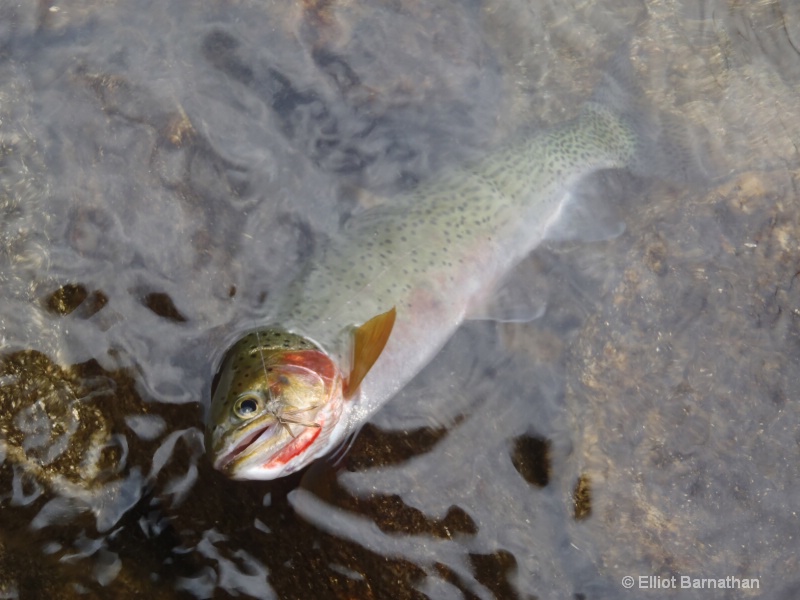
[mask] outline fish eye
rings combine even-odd
[[[242,419],[248,419],[259,413],[263,403],[263,401],[260,395],[253,392],[247,392],[239,397],[234,405],[234,412],[236,416]]]

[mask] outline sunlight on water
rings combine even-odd
[[[681,579],[758,580],[758,590],[702,591],[710,597],[795,598],[800,585],[796,572],[798,449],[798,226],[800,10],[790,2],[731,3],[699,0],[551,2],[506,0],[455,4],[412,2],[194,3],[133,1],[125,3],[0,3],[0,598],[58,597],[451,598],[638,598],[657,580],[659,598],[695,598],[700,592],[680,588]],[[274,482],[233,482],[211,469],[201,441],[212,378],[223,354],[244,329],[260,322],[302,267],[347,219],[518,137],[572,120],[593,97],[602,79],[621,65],[636,102],[620,107],[655,145],[628,173],[602,173],[572,193],[609,203],[625,223],[611,235],[548,242],[518,267],[513,276],[535,283],[539,319],[527,322],[468,321],[424,371],[379,412],[340,456]]]

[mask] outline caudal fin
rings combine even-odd
[[[694,124],[683,118],[657,110],[645,101],[645,95],[637,79],[637,75],[630,58],[631,45],[625,44],[617,50],[607,66],[603,78],[596,88],[590,104],[603,106],[615,113],[637,136],[636,150],[628,166],[629,170],[637,176],[660,179],[676,185],[707,182],[715,177],[717,170],[707,158],[709,154],[705,149],[703,140],[708,138],[708,132],[701,126]]]

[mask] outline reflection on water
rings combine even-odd
[[[704,591],[710,597],[795,598],[798,478],[798,253],[797,166],[800,11],[790,2],[772,1],[744,7],[698,0],[638,2],[486,2],[443,8],[438,3],[217,3],[202,8],[177,0],[168,2],[0,4],[0,455],[0,597],[152,597],[407,598],[639,598],[643,591],[621,587],[623,575],[760,578],[760,590]],[[654,113],[688,124],[686,146],[702,153],[710,175],[689,189],[649,178],[600,178],[624,211],[627,230],[616,239],[590,243],[558,242],[537,250],[516,275],[543,281],[549,302],[543,318],[524,324],[467,323],[432,364],[364,428],[346,455],[277,482],[233,482],[212,471],[203,454],[201,429],[214,366],[241,329],[255,323],[322,239],[349,215],[489,149],[507,136],[567,120],[586,102],[609,59],[625,40],[644,102]],[[661,589],[662,597],[695,598],[697,591]]]

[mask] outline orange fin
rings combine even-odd
[[[349,398],[354,395],[362,381],[382,352],[392,331],[396,317],[396,310],[394,306],[388,311],[374,317],[355,329],[354,336],[352,368],[349,376],[343,385],[345,398]]]

